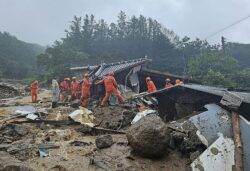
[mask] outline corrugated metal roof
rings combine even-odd
[[[110,64],[103,63],[99,65],[92,66],[74,67],[69,69],[76,71],[87,70],[94,71],[92,70],[97,69],[93,75],[91,76],[98,77],[102,77],[111,72],[112,72],[116,73],[126,69],[134,67],[145,63],[151,60],[147,58],[140,58],[140,59],[125,61],[113,63],[108,63]]]
[[[115,72],[114,73],[121,71],[125,69],[131,68],[145,63],[149,60],[146,58],[140,58],[142,59],[128,61],[120,62],[109,64],[104,64],[103,67],[102,67],[97,71],[95,75],[98,77],[102,77],[111,72]],[[97,74],[98,72],[98,76]]]
[[[163,89],[162,89],[150,94],[157,94],[164,93],[168,91],[170,91],[176,88],[186,88],[203,92],[214,95],[223,97],[224,94],[228,92],[235,94],[241,98],[243,102],[250,103],[250,93],[246,92],[242,92],[228,91],[228,89],[224,88],[215,87],[202,85],[196,84],[184,84],[182,85],[176,86],[170,89],[171,90]]]

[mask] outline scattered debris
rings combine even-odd
[[[94,120],[94,116],[93,116],[91,111],[85,108],[82,107],[78,110],[76,110],[69,115],[69,117],[75,121],[76,122],[87,125],[91,127],[92,127],[95,125],[93,124]]]
[[[232,139],[228,138],[225,138],[221,133],[219,137],[219,138],[209,147],[191,164],[192,170],[196,171],[205,170],[223,170],[232,171],[235,163],[234,160],[234,151],[235,147]]]
[[[93,86],[93,94],[88,109],[79,107],[79,100],[68,102],[59,102],[57,108],[51,108],[50,90],[42,90],[39,95],[39,103],[30,104],[30,97],[10,96],[15,98],[4,99],[0,94],[0,170],[32,170],[33,167],[37,170],[156,170],[190,170],[190,162],[192,170],[232,170],[232,166],[237,164],[236,149],[241,148],[244,155],[243,164],[245,170],[249,170],[249,122],[246,118],[249,104],[248,93],[231,92],[224,89],[192,84],[186,84],[174,87],[169,90],[163,89],[151,94],[151,93],[138,92],[145,90],[145,77],[150,76],[160,88],[165,83],[166,75],[155,72],[146,71],[142,66],[146,60],[135,60],[133,61],[100,65],[89,70],[93,71],[91,77],[97,79],[109,71],[115,71],[120,90],[127,99],[124,104],[104,107],[98,107],[99,101],[94,98],[100,98],[100,92]],[[240,114],[239,125],[232,124],[232,111]],[[232,126],[239,129],[237,136],[233,136]],[[110,103],[115,104],[116,99],[111,99]],[[158,160],[150,160],[155,157]],[[80,73],[82,76],[82,68]]]
[[[141,119],[141,118],[150,114],[155,114],[158,112],[155,110],[150,110],[152,109],[148,110],[148,109],[141,112],[138,112],[135,117],[132,121],[131,124],[134,124]]]
[[[70,142],[70,145],[77,146],[89,146],[93,144],[92,142],[87,142],[75,140],[76,141]]]

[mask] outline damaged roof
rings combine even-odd
[[[228,92],[232,93],[238,96],[242,99],[242,101],[246,103],[250,103],[250,93],[244,92],[227,91],[229,90],[225,88],[223,88],[215,87],[202,85],[196,84],[184,84],[172,88],[170,89],[181,88],[193,89],[192,90],[198,91],[223,97],[224,94]],[[150,94],[158,94],[163,93],[169,91],[166,89],[162,89]]]
[[[126,61],[113,63],[108,63],[110,64],[103,63],[99,65],[93,66],[89,66],[77,67],[71,68],[69,69],[77,71],[81,70],[85,70],[94,71],[95,69],[94,76],[97,77],[102,77],[111,72],[117,73],[118,72],[122,71],[126,69],[132,68],[146,63],[147,62],[151,60],[147,58],[141,58],[139,59]]]

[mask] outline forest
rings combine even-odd
[[[15,37],[6,32],[0,32],[0,77],[9,78],[21,79],[25,78],[30,77],[34,74],[36,67],[36,56],[44,52],[45,48],[37,44],[33,44],[24,42],[19,40]]]
[[[127,16],[125,12],[121,11],[118,15],[117,22],[108,23],[103,19],[96,19],[94,15],[86,15],[82,17],[75,16],[69,26],[69,29],[65,30],[65,36],[58,40],[52,45],[46,48],[46,50],[33,58],[31,52],[35,53],[40,51],[35,51],[35,46],[31,46],[32,52],[25,51],[23,56],[27,56],[26,66],[19,77],[26,77],[30,75],[24,72],[32,66],[36,66],[33,72],[37,79],[49,82],[53,78],[60,78],[71,74],[68,68],[72,67],[95,64],[102,62],[111,62],[146,57],[151,58],[152,62],[149,67],[153,69],[180,75],[187,76],[204,84],[218,86],[241,89],[250,89],[250,45],[237,43],[227,42],[222,46],[219,44],[210,44],[205,40],[198,39],[193,40],[186,36],[181,38],[172,31],[168,29],[156,20],[142,16]],[[16,73],[4,74],[6,65],[3,65],[1,70],[4,76],[13,77]],[[13,57],[9,56],[7,61],[16,62],[21,62],[23,57],[19,56],[18,60],[13,61]],[[6,59],[5,55],[0,57]]]

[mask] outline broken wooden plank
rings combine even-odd
[[[242,171],[243,169],[243,152],[241,138],[240,124],[239,119],[239,115],[237,113],[233,112],[232,113],[232,120],[233,134],[235,146],[235,171]]]
[[[78,132],[80,132],[84,134],[94,135],[105,134],[125,134],[125,132],[121,131],[114,130],[102,128],[100,127],[91,127],[87,125],[83,125],[83,124],[74,129]]]
[[[30,123],[41,123],[54,125],[58,126],[69,125],[78,125],[80,124],[70,120],[26,120],[24,121],[17,121],[11,122],[15,124]]]

